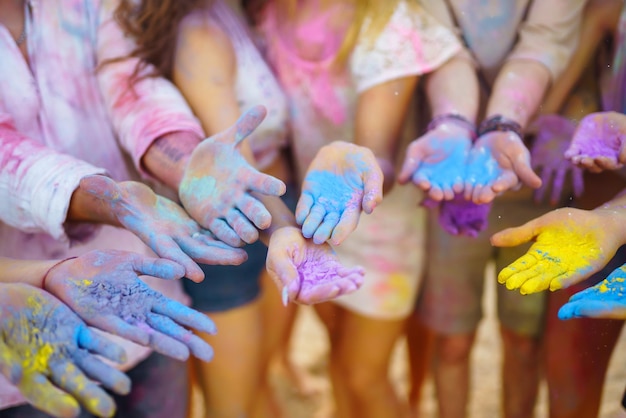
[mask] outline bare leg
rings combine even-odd
[[[422,323],[418,315],[412,314],[408,319],[406,326],[406,335],[407,341],[410,378],[410,387],[408,397],[412,417],[416,418],[419,416],[421,392],[425,380],[427,376],[431,361],[433,341],[434,336],[432,331]]]
[[[517,334],[501,326],[500,330],[502,338],[504,351],[504,359],[502,371],[503,391],[503,401],[504,417],[509,418],[532,418],[538,394],[540,370],[540,358],[541,340]]]
[[[343,312],[336,316],[340,323],[331,341],[331,356],[330,361],[331,377],[334,389],[343,388],[340,396],[335,395],[337,406],[337,416],[344,418],[396,418],[401,416],[404,411],[388,377],[389,362],[395,343],[405,327],[405,320],[377,320],[361,316],[339,307]]]
[[[459,335],[439,335],[435,336],[433,371],[438,402],[439,418],[461,418],[466,417],[469,398],[469,390],[470,356],[475,337],[475,333]]]
[[[286,342],[288,351],[288,343],[295,317],[297,305],[290,303],[287,307],[283,306],[280,294],[268,274],[264,271],[261,275],[261,284],[262,288],[261,303],[263,338],[261,352],[260,369],[261,379],[256,390],[252,418],[278,418],[284,415],[275,396],[269,377],[269,365],[273,356]]]
[[[257,390],[260,379],[260,352],[262,329],[260,302],[257,300],[244,306],[224,312],[209,314],[219,330],[217,335],[199,335],[215,349],[215,358],[209,363],[201,362],[198,372],[203,391],[206,409],[204,414],[208,418],[238,418],[249,416],[253,398]]]
[[[545,337],[546,341],[545,366],[549,392],[550,410],[550,418],[597,418],[599,409],[605,376],[611,354],[619,336],[623,323],[622,321],[591,319],[578,319],[562,321],[557,318],[558,310],[569,298],[574,291],[566,290],[550,294],[548,301],[548,317]]]

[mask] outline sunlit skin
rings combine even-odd
[[[301,197],[296,208],[296,220],[302,227],[303,235],[307,238],[312,238],[317,245],[329,241],[334,245],[339,245],[357,226],[361,211],[370,214],[383,199],[383,174],[372,151],[364,147],[341,141],[337,141],[321,148],[309,166],[304,179]]]
[[[574,165],[563,156],[570,143],[572,137],[577,125],[571,120],[558,115],[542,115],[533,124],[533,129],[536,133],[531,150],[531,157],[532,167],[540,173],[542,184],[540,188],[535,191],[535,198],[536,202],[542,202],[547,194],[548,189],[552,188],[549,200],[551,205],[555,205],[561,200],[566,178],[571,175],[573,190],[575,197],[581,196],[584,190],[582,169]]]
[[[626,265],[622,265],[611,273],[605,280],[592,287],[575,294],[570,298],[569,302],[562,306],[559,312],[559,319],[568,319],[584,317],[626,320]]]
[[[590,211],[568,208],[557,209],[518,227],[506,229],[492,236],[491,241],[494,246],[504,247],[515,246],[534,240],[533,244],[526,254],[498,273],[498,281],[509,289],[519,289],[522,294],[535,293],[549,289],[553,291],[570,286],[583,280],[604,267],[624,241],[622,221],[620,210],[607,206]]]

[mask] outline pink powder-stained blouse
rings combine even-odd
[[[117,4],[111,0],[28,0],[26,23],[28,32],[27,43],[29,62],[25,60],[7,29],[0,24],[0,255],[23,259],[51,259],[80,254],[95,248],[110,248],[148,253],[148,249],[130,232],[112,227],[65,229],[64,224],[71,196],[83,176],[105,172],[117,180],[138,179],[139,161],[153,141],[162,135],[176,131],[190,131],[204,136],[200,126],[180,94],[168,81],[160,78],[147,78],[137,84],[134,93],[128,89],[128,78],[135,68],[135,59],[98,67],[107,59],[127,55],[133,47],[132,42],[126,38],[110,16]],[[0,377],[0,410],[22,401],[16,389],[10,386]],[[124,342],[131,366],[149,354],[148,350]],[[176,281],[152,286],[179,300],[185,299]],[[87,237],[91,238],[87,244],[80,243]]]
[[[269,2],[264,11],[260,30],[266,41],[268,60],[273,67],[289,101],[290,119],[293,136],[293,148],[298,174],[301,180],[313,157],[322,146],[337,140],[353,142],[353,123],[359,94],[377,85],[399,78],[420,75],[433,71],[457,53],[461,47],[454,34],[422,10],[410,8],[405,1],[400,1],[386,25],[372,43],[363,37],[359,37],[344,69],[337,71],[332,68],[335,57],[342,43],[345,30],[332,31],[330,21],[346,4],[338,2],[325,12],[320,12],[305,22],[299,22],[297,26],[280,25],[274,2]],[[310,60],[301,56],[294,44],[300,41],[324,52],[321,60]]]

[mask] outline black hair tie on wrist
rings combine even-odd
[[[511,119],[506,118],[501,115],[496,115],[484,120],[480,125],[478,131],[478,135],[479,137],[487,133],[496,131],[505,132],[515,132],[522,140],[523,136],[522,129],[521,125],[517,122]]]

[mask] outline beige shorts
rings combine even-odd
[[[503,199],[495,201],[490,214],[489,227],[476,238],[457,237],[447,234],[439,225],[434,215],[428,225],[428,255],[423,286],[417,305],[417,313],[425,324],[441,334],[463,334],[475,331],[482,317],[482,299],[486,264],[493,259],[496,264],[496,274],[509,264],[525,253],[531,244],[515,247],[498,249],[491,246],[489,239],[492,234],[506,228],[520,225],[553,209],[552,207],[535,205],[531,200],[508,200]],[[497,284],[497,309],[500,322],[506,328],[522,335],[538,336],[542,333],[546,306],[546,292],[530,295],[522,295],[517,291],[507,290],[505,286]]]
[[[371,215],[362,215],[357,229],[339,246],[335,248],[342,262],[347,266],[361,265],[366,271],[363,286],[356,292],[336,299],[335,303],[361,315],[378,319],[403,319],[412,312],[421,279],[425,246],[425,210],[418,206],[423,195],[414,185],[400,186],[396,185]]]

